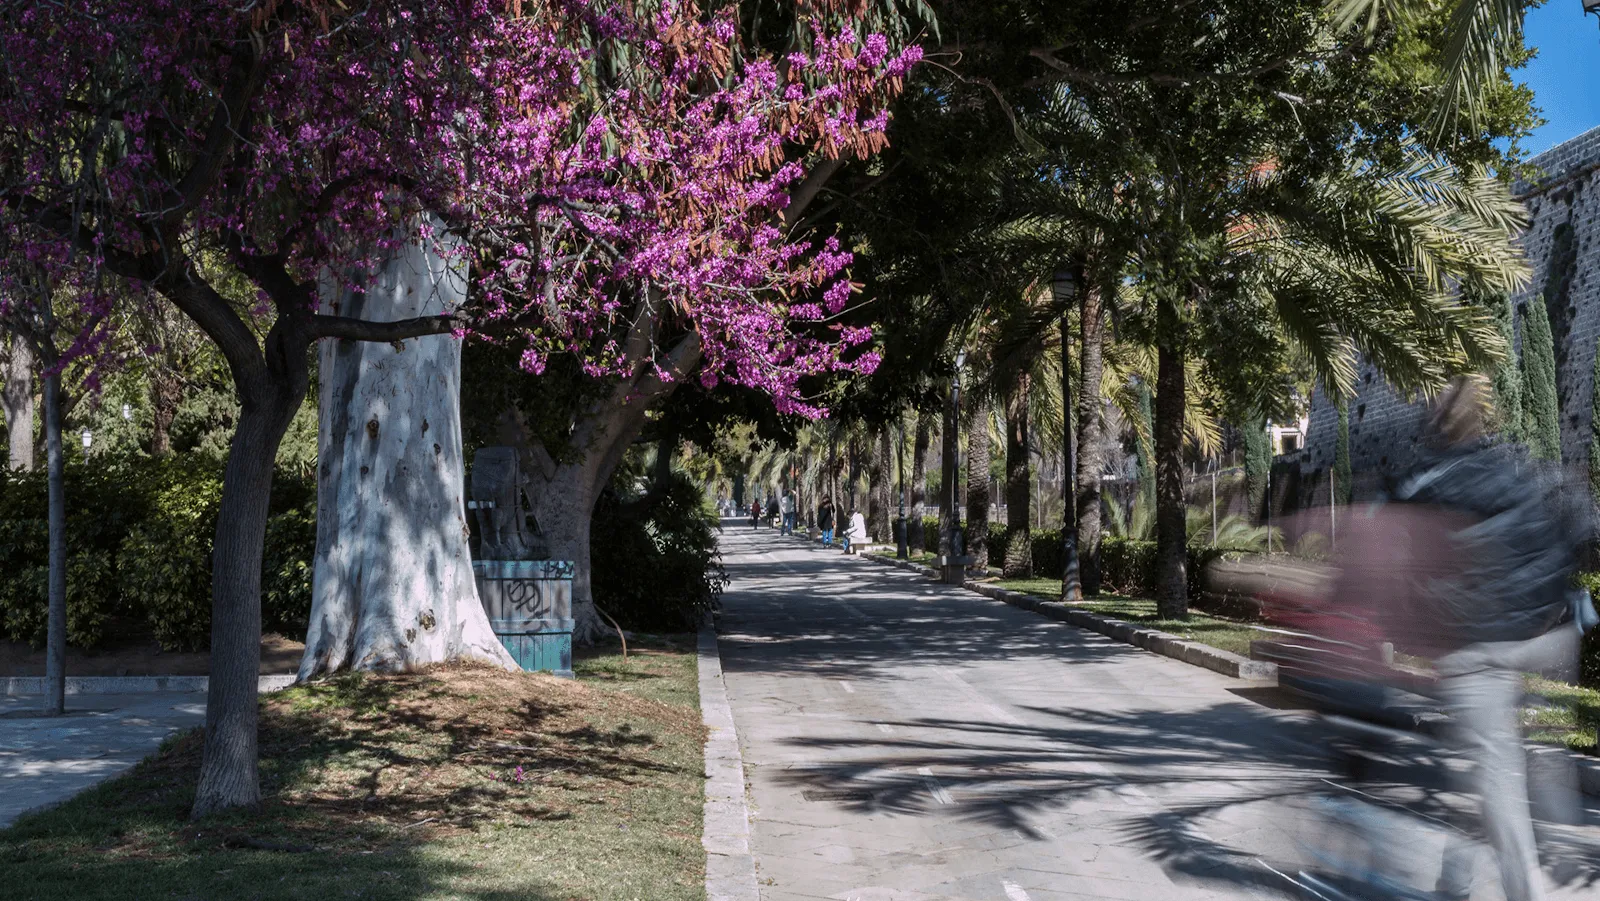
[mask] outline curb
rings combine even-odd
[[[68,677],[65,681],[65,694],[71,695],[121,694],[165,692],[182,693],[203,693],[208,691],[209,676],[138,676],[116,677]],[[46,693],[44,677],[0,677],[0,696],[41,695]],[[296,675],[263,675],[258,678],[258,691],[265,693],[275,692],[295,683]]]
[[[969,579],[963,582],[963,587],[980,595],[1106,636],[1188,664],[1195,665],[1238,679],[1277,683],[1278,669],[1276,664],[1250,659],[1157,630],[1141,628],[1135,624],[1107,617],[1082,609]],[[897,568],[932,576],[938,575],[932,568],[871,553],[862,555],[868,559]]]
[[[702,844],[707,854],[705,884],[707,901],[759,901],[754,859],[749,847],[749,818],[741,753],[723,679],[716,633],[708,624],[700,629],[698,640],[699,695],[704,725],[708,731],[704,754],[706,777]]]

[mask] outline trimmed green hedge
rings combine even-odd
[[[106,621],[112,614],[145,620],[164,650],[199,650],[209,644],[211,551],[221,490],[221,464],[193,454],[156,459],[140,457],[69,465],[66,472],[68,539],[68,641],[77,647],[92,648],[104,642]],[[7,473],[0,485],[0,570],[12,575],[0,583],[0,636],[42,645],[46,627],[46,486],[43,472]],[[262,592],[264,630],[302,637],[309,615],[311,562],[315,540],[315,483],[310,477],[285,471],[276,476],[266,540]]]

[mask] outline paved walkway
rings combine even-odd
[[[68,695],[66,717],[43,717],[36,714],[43,700],[38,696],[0,696],[0,829],[26,811],[60,802],[109,777],[122,772],[158,748],[168,734],[203,724],[206,696],[202,693],[155,692],[142,694]]]
[[[1282,897],[1282,881],[1267,866],[1287,867],[1304,858],[1302,842],[1323,827],[1307,812],[1306,795],[1327,771],[1322,734],[1304,714],[1269,707],[1274,693],[1021,611],[918,576],[729,523],[721,544],[730,575],[721,646],[726,684],[742,748],[751,803],[751,844],[763,901],[827,898],[882,901],[1129,899],[1135,901]],[[1442,838],[1412,828],[1395,839],[1394,851],[1437,869]],[[1485,863],[1478,898],[1499,898]],[[1590,898],[1596,882],[1555,895]]]

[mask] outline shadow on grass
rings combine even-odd
[[[703,876],[699,823],[701,729],[696,711],[551,678],[465,667],[392,677],[345,676],[264,699],[260,734],[263,801],[258,809],[187,823],[201,747],[198,731],[176,738],[134,770],[54,809],[27,816],[0,834],[0,865],[10,886],[29,885],[27,897],[41,899],[210,898],[547,899],[628,897],[695,898]]]

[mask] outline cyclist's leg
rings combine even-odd
[[[1475,765],[1473,778],[1481,806],[1485,832],[1495,852],[1507,901],[1543,901],[1545,894],[1535,843],[1528,800],[1525,757],[1521,741],[1520,710],[1523,688],[1520,673],[1495,667],[1469,648],[1440,661],[1441,670],[1454,672],[1439,683],[1457,723],[1457,735]],[[1441,891],[1466,889],[1470,874],[1470,853],[1454,845],[1446,851],[1446,867],[1457,871],[1441,873]]]

